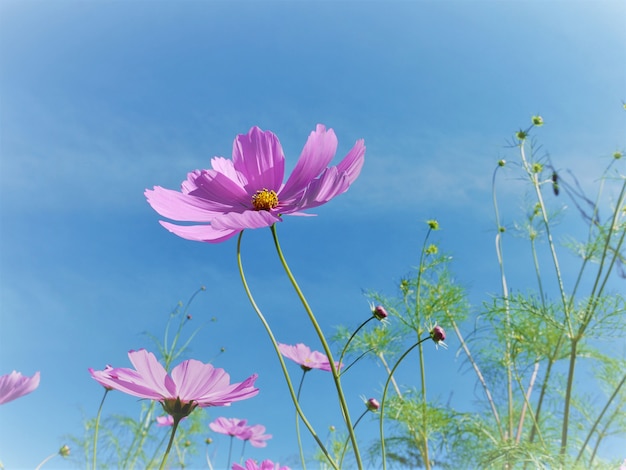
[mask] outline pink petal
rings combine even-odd
[[[189,194],[212,202],[218,205],[222,211],[243,209],[252,207],[252,196],[254,192],[248,193],[239,181],[234,181],[227,176],[214,170],[203,170],[194,182],[197,188],[189,192]]]
[[[268,227],[281,220],[278,216],[264,210],[258,211],[251,210],[240,213],[233,212],[221,215],[213,220],[212,223],[213,228],[217,230],[235,230],[240,231],[244,229],[250,229]]]
[[[128,354],[130,360],[141,379],[141,383],[138,384],[154,391],[159,394],[164,398],[175,398],[177,394],[176,386],[172,379],[168,375],[165,369],[156,358],[153,353],[149,352],[144,349],[136,351],[130,351]]]
[[[32,377],[24,376],[19,372],[13,371],[9,374],[0,376],[0,404],[3,404],[12,401],[33,391],[39,386],[40,380],[40,372],[36,372]]]
[[[359,175],[364,163],[364,157],[366,148],[364,144],[364,140],[360,138],[344,158],[337,166],[339,173],[345,173],[349,184],[353,183]]]
[[[144,193],[148,202],[157,213],[172,220],[200,222],[209,222],[218,214],[222,213],[223,209],[223,205],[204,199],[161,187],[155,186],[153,190],[147,189]]]
[[[247,183],[244,187],[252,194],[258,190],[263,189],[278,191],[282,183],[284,175],[284,154],[278,138],[270,131],[263,131],[256,126],[251,128],[248,134],[241,134],[236,137],[233,146],[233,164],[235,169],[246,177]]]
[[[218,243],[226,240],[232,237],[241,231],[241,229],[237,230],[226,229],[220,230],[216,229],[210,225],[198,225],[182,226],[163,221],[160,221],[160,224],[171,232],[181,237],[189,240],[206,242],[211,243]]]
[[[318,124],[315,131],[311,133],[304,147],[300,157],[295,167],[285,185],[279,192],[279,200],[286,200],[291,198],[299,193],[309,184],[311,180],[318,176],[328,165],[332,160],[336,152],[337,144],[337,139],[332,129],[326,131],[325,126]]]
[[[258,394],[258,388],[254,388],[254,383],[258,375],[254,374],[243,382],[226,386],[221,382],[218,387],[214,387],[211,391],[198,398],[198,406],[204,407],[211,406],[228,406],[232,402],[250,398]],[[228,374],[223,375],[228,378]]]

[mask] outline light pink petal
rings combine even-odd
[[[257,374],[254,374],[241,383],[237,383],[227,386],[221,383],[216,387],[206,393],[201,397],[198,398],[198,406],[202,407],[213,406],[228,406],[231,402],[238,401],[253,397],[260,391],[254,387],[254,383],[258,376]],[[228,374],[223,375],[228,378]]]
[[[123,368],[114,368],[103,371],[96,371],[89,369],[91,376],[103,386],[107,388],[120,391],[137,397],[155,400],[160,400],[163,398],[160,393],[148,387],[143,384],[143,378],[134,370]]]
[[[155,391],[163,396],[163,398],[174,398],[178,395],[175,384],[172,379],[168,375],[165,369],[156,358],[153,353],[149,352],[144,349],[136,351],[130,351],[128,354],[130,360],[138,374],[142,379],[142,383],[138,384]]]
[[[218,203],[165,188],[155,186],[153,190],[147,189],[144,193],[148,202],[156,212],[162,216],[173,220],[199,222],[209,222],[218,214],[223,212],[224,206]]]
[[[163,221],[159,221],[161,225],[171,232],[185,239],[212,243],[218,243],[226,240],[232,237],[241,231],[241,229],[237,230],[226,229],[222,230],[216,229],[210,225],[192,225],[186,226],[178,225]]]
[[[261,425],[248,426],[249,433],[249,437],[243,439],[248,440],[252,446],[260,448],[268,446],[266,441],[272,438],[272,435],[264,434],[266,430],[265,426]]]
[[[178,395],[183,401],[196,401],[210,391],[216,387],[224,387],[229,385],[229,377],[223,369],[215,368],[210,364],[206,364],[192,359],[183,362],[175,367],[172,371],[172,378],[177,385]]]
[[[213,220],[212,225],[215,230],[235,230],[240,231],[247,228],[259,228],[268,227],[282,220],[277,216],[266,210],[257,211],[250,210],[242,213],[233,212],[221,215]]]
[[[237,436],[247,431],[247,420],[243,419],[218,417],[214,422],[209,423],[209,427],[215,432],[221,433],[226,435]]]
[[[337,139],[332,129],[326,131],[325,126],[318,124],[315,131],[311,133],[304,147],[300,157],[295,167],[285,185],[280,191],[278,195],[280,200],[287,200],[298,194],[309,184],[311,180],[318,176],[328,165],[332,160],[336,152],[337,144]]]
[[[253,194],[258,190],[265,189],[278,191],[282,184],[284,176],[284,154],[278,138],[270,131],[263,131],[256,126],[251,128],[248,134],[241,134],[236,137],[233,146],[233,163],[235,170],[244,175],[247,180],[245,187],[249,193]]]
[[[234,166],[233,160],[222,157],[214,157],[211,162],[213,169],[220,173],[221,173],[242,187],[244,187],[248,184],[248,180],[246,176],[240,172],[237,171]]]
[[[337,166],[339,173],[344,173],[347,177],[349,184],[353,183],[359,175],[364,163],[365,149],[364,140],[360,138],[344,158]]]
[[[40,372],[36,372],[32,377],[24,376],[19,372],[13,371],[9,374],[0,376],[0,404],[3,404],[12,401],[33,391],[39,386],[40,380]]]

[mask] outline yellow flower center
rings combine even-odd
[[[264,189],[256,191],[252,198],[252,203],[256,211],[264,210],[268,211],[276,207],[279,203],[277,195],[275,191],[264,188]]]

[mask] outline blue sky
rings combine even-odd
[[[252,451],[249,456],[287,461],[297,452],[293,432],[293,410],[283,406],[287,396],[270,344],[245,297],[238,278],[234,239],[216,246],[182,240],[158,226],[159,217],[145,202],[143,190],[156,185],[177,189],[189,170],[208,167],[212,155],[230,156],[234,136],[256,125],[278,134],[291,170],[309,133],[318,122],[334,129],[339,139],[338,157],[345,155],[357,139],[365,138],[366,162],[360,177],[348,192],[317,211],[316,218],[288,218],[278,227],[286,257],[327,331],[338,324],[356,326],[368,311],[363,289],[395,294],[395,284],[416,262],[428,219],[437,217],[443,229],[434,239],[455,258],[453,269],[475,305],[499,290],[490,189],[492,171],[499,158],[514,159],[506,141],[535,114],[542,114],[547,124],[535,134],[558,168],[572,169],[589,189],[615,150],[624,150],[625,118],[620,101],[626,99],[626,5],[622,2],[461,2],[65,2],[3,1],[0,10],[0,373],[41,371],[41,385],[35,393],[0,408],[0,460],[9,468],[31,468],[66,442],[68,434],[80,434],[82,416],[95,414],[102,391],[87,373],[87,367],[127,366],[127,350],[152,346],[143,332],[160,335],[172,308],[202,285],[207,287],[189,311],[198,325],[216,317],[194,340],[188,356],[208,362],[222,346],[227,349],[214,363],[229,370],[234,381],[259,372],[260,396],[212,413],[265,424],[274,438],[266,449]],[[256,299],[274,321],[281,342],[317,345],[276,259],[268,229],[244,234],[244,261]],[[458,383],[475,380],[460,373],[453,339],[450,350],[432,356],[433,363],[450,371],[433,392],[443,397],[463,395]],[[347,384],[351,406],[358,409],[360,395],[373,395],[381,388],[382,376],[371,379],[371,363],[363,363]],[[512,223],[522,200],[513,172],[499,189],[507,223]],[[330,381],[322,375],[308,377],[303,406],[312,407]],[[108,410],[139,411],[135,399],[117,394]],[[323,408],[314,421],[322,429],[338,422],[337,410]],[[522,268],[511,273],[510,286],[524,290],[531,284]],[[511,249],[510,265],[527,259]]]

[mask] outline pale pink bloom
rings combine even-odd
[[[156,417],[157,426],[162,427],[164,427],[173,426],[174,422],[174,420],[173,416],[169,415],[163,415],[165,416],[160,416]]]
[[[330,363],[326,355],[318,351],[311,351],[309,347],[301,343],[296,344],[295,346],[278,343],[281,354],[299,364],[306,371],[313,369],[318,369],[326,371],[331,371]],[[335,364],[338,370],[340,366],[337,361]]]
[[[228,406],[233,402],[253,397],[259,392],[253,385],[258,375],[254,374],[243,382],[231,384],[229,375],[223,370],[193,359],[184,361],[172,369],[170,376],[152,353],[143,349],[136,351],[129,351],[128,356],[135,369],[121,368],[113,368],[100,371],[89,369],[91,376],[102,385],[137,397],[159,401],[167,413],[179,418],[188,415],[195,407]]]
[[[232,467],[232,470],[290,470],[290,468],[286,466],[281,466],[277,463],[275,463],[270,460],[265,460],[258,464],[252,459],[248,459],[245,463],[245,467],[235,463]]]
[[[268,434],[264,434],[266,430],[265,426],[259,424],[259,425],[248,426],[248,430],[250,431],[250,436],[244,440],[249,441],[252,446],[260,448],[262,447],[266,447],[267,443],[266,441],[272,438],[272,435]]]
[[[246,440],[250,434],[249,428],[247,425],[247,420],[243,419],[219,417],[208,425],[215,432],[231,436],[234,436]]]
[[[9,374],[0,376],[0,404],[4,404],[34,391],[39,386],[40,380],[40,372],[36,372],[32,377],[23,376],[20,372],[13,371]]]
[[[335,155],[337,147],[337,139],[333,130],[318,124],[307,140],[300,157],[287,181],[283,183],[285,170],[285,159],[282,147],[276,135],[253,126],[248,133],[237,135],[233,145],[232,160],[214,156],[211,162],[212,169],[196,170],[188,174],[187,180],[182,183],[180,192],[156,186],[151,190],[144,191],[148,202],[161,216],[177,221],[197,223],[201,225],[179,225],[164,221],[160,222],[165,228],[185,239],[215,243],[227,240],[245,229],[268,227],[282,220],[282,215],[306,215],[301,212],[321,205],[346,191],[359,175],[364,162],[365,147],[363,140],[359,140],[337,166],[328,167]]]

